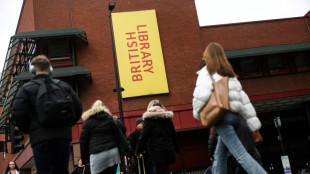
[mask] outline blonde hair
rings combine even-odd
[[[233,68],[227,59],[224,50],[220,44],[213,42],[206,47],[206,48],[203,54],[203,58],[205,61],[207,68],[208,71],[210,75],[217,73],[222,76],[235,77],[237,77],[237,75],[234,71]]]
[[[153,106],[159,106],[164,109],[165,109],[165,108],[161,101],[157,99],[155,99],[151,101],[150,102],[148,105],[147,109],[148,109]]]
[[[34,57],[31,62],[31,64],[35,66],[36,69],[38,69],[38,71],[49,71],[50,69],[50,62],[48,58],[44,55],[37,55],[39,56]]]
[[[111,115],[111,113],[107,106],[105,106],[101,100],[96,100],[92,105],[90,109],[84,112],[83,111],[82,118],[84,121],[88,119],[89,117],[98,113],[103,112],[107,113]]]

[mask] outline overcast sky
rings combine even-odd
[[[10,37],[14,35],[19,17],[20,11],[22,4],[23,0],[0,0],[0,39],[0,72],[2,72],[5,59],[10,39]]]
[[[195,0],[196,7],[200,26],[205,26],[225,24],[234,23],[253,21],[268,20],[272,19],[287,18],[304,16],[310,9],[310,0]]]
[[[200,26],[218,25],[219,24],[236,23],[249,21],[253,21],[273,19],[286,18],[304,16],[310,9],[310,0],[195,0],[196,7]],[[18,20],[23,0],[0,0],[0,39],[0,72],[2,71],[8,46],[10,39],[15,33]]]

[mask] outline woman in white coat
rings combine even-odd
[[[243,116],[246,120],[250,130],[253,131],[259,130],[261,126],[259,119],[257,118],[255,110],[246,93],[242,89],[240,82],[237,80],[236,75],[226,57],[223,49],[219,43],[210,43],[205,50],[203,56],[206,66],[199,71],[195,90],[194,89],[193,108],[193,114],[196,119],[200,120],[199,113],[209,100],[213,90],[212,79],[216,82],[225,76],[229,77],[229,103],[232,111],[227,113],[222,120],[215,124],[215,128],[219,136],[215,152],[212,173],[215,174],[227,174],[227,156],[229,151],[242,167],[250,174],[265,174],[267,173],[248,153],[240,141],[235,131]]]

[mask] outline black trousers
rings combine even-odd
[[[68,174],[69,159],[70,151],[70,142],[69,140],[61,139],[53,139],[55,140],[51,140],[43,142],[32,147],[36,167],[37,171],[38,174]]]
[[[119,165],[114,165],[114,166],[106,168],[105,170],[99,173],[100,174],[115,174],[117,169],[117,166]]]
[[[157,166],[156,164],[157,174],[170,174],[169,165],[170,164],[158,164]]]

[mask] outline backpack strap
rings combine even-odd
[[[72,96],[71,92],[69,92],[71,91],[66,88],[64,88],[60,86],[59,85],[61,81],[62,80],[57,79],[53,79],[51,80],[55,83],[53,84],[57,84],[55,85],[58,86],[58,87],[63,89],[68,95]]]
[[[47,92],[48,99],[50,99],[50,95],[49,94],[51,90],[52,92],[52,88],[50,84],[51,83],[55,83],[55,82],[59,83],[59,80],[55,80],[54,82],[54,79],[50,79],[47,78],[43,79],[36,79],[31,81],[38,84],[41,86],[41,85],[45,85]],[[41,87],[39,87],[38,92],[40,88]]]

